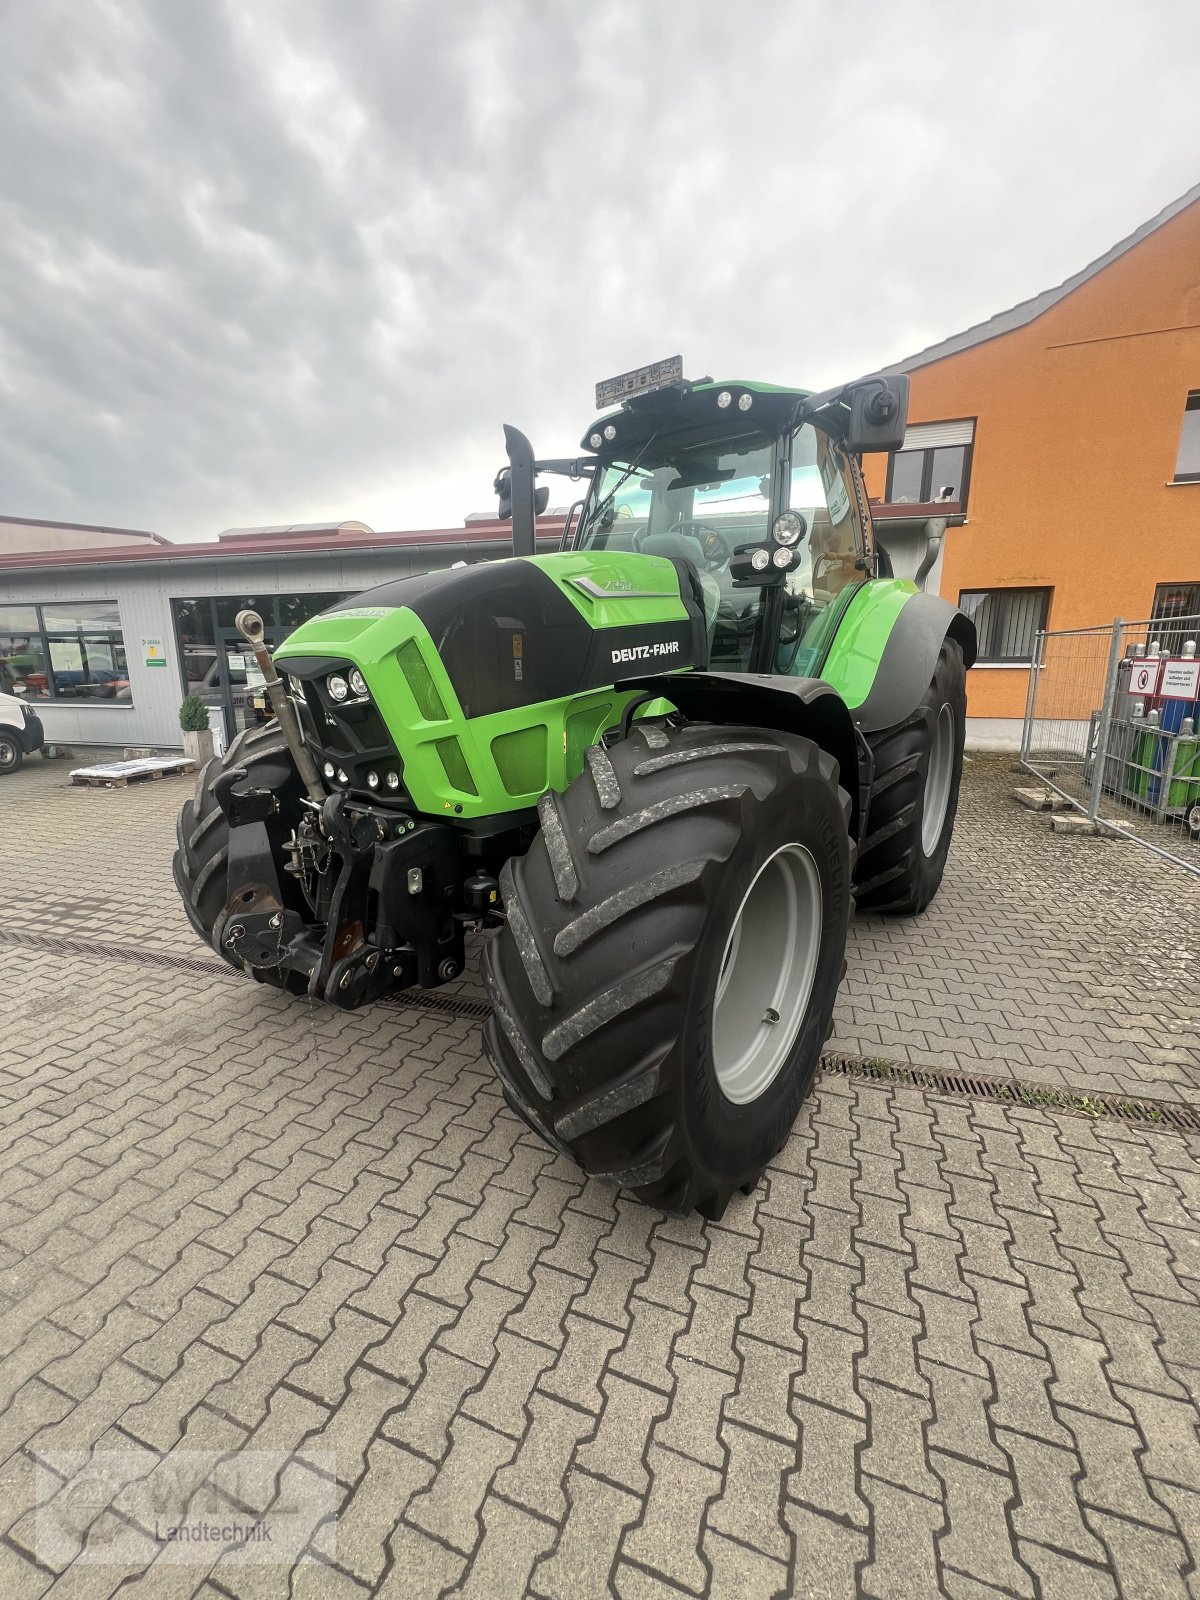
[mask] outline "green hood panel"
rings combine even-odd
[[[546,788],[562,789],[582,770],[584,752],[619,716],[631,697],[618,680],[702,661],[703,611],[683,598],[678,570],[667,558],[624,552],[572,552],[486,563],[386,584],[306,622],[274,653],[280,669],[316,682],[356,665],[403,762],[404,787],[415,807],[426,814],[482,817],[534,806]]]

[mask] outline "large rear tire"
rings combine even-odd
[[[217,801],[213,784],[222,771],[238,766],[246,770],[246,787],[267,789],[280,798],[280,817],[287,829],[301,815],[298,800],[301,789],[286,743],[275,722],[242,731],[222,757],[209,760],[198,773],[194,797],[184,803],[176,822],[177,848],[172,859],[173,875],[191,925],[198,935],[240,973],[243,964],[231,959],[221,943],[228,895],[227,876],[229,825]]]
[[[540,834],[526,856],[506,864],[501,881],[508,924],[485,949],[484,974],[495,1007],[484,1037],[511,1106],[588,1173],[610,1179],[661,1209],[719,1217],[734,1191],[751,1187],[785,1140],[815,1076],[842,973],[850,899],[849,797],[838,787],[837,763],[808,739],[747,726],[642,726],[610,750],[590,749],[587,770],[562,794],[542,797]]]
[[[966,698],[964,661],[959,643],[948,637],[943,643],[931,682],[917,710],[900,724],[870,737],[875,763],[865,835],[860,847],[855,877],[855,898],[859,910],[913,915],[927,909],[942,880],[956,816],[964,750]]]

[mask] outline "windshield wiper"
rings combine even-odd
[[[598,501],[593,515],[603,526],[603,519],[610,510],[618,492],[628,480],[637,470],[660,430],[656,430],[648,439],[632,463],[627,467],[610,492]]]

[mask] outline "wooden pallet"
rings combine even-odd
[[[72,784],[97,788],[127,787],[131,783],[161,779],[166,776],[189,773],[195,770],[193,762],[186,758],[143,758],[108,763],[72,771],[70,775]]]

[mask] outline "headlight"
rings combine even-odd
[[[744,393],[739,397],[738,404],[738,410],[745,412],[752,408],[753,400],[753,396],[748,393]]]
[[[772,536],[776,543],[786,546],[795,546],[803,537],[807,529],[806,521],[800,513],[795,511],[785,511],[776,518],[772,526]]]
[[[732,404],[732,395],[730,391],[726,390],[721,390],[717,396],[717,406],[722,409],[726,409]]]
[[[378,773],[372,770],[367,773],[367,783],[369,788],[373,790],[378,789],[380,781]]]
[[[342,702],[348,697],[349,687],[345,678],[339,674],[332,674],[327,681],[327,689],[331,699],[337,702]]]
[[[604,441],[601,433],[597,431],[591,434],[588,441],[591,448],[596,449],[600,449]]]
[[[398,773],[394,770],[389,770],[386,774],[385,780],[388,788],[392,790],[397,790],[400,786],[400,778]]]
[[[610,423],[604,427],[603,432],[604,439],[610,442],[615,440],[617,432],[615,425]]]
[[[772,558],[773,563],[776,568],[784,569],[791,565],[793,558],[793,551],[786,547],[779,547],[774,552]]]
[[[349,674],[349,685],[355,696],[366,696],[368,692],[368,687],[362,673],[355,667]]]
[[[753,551],[750,558],[752,568],[757,571],[764,571],[770,564],[770,553],[765,549],[760,547]]]
[[[323,774],[328,779],[333,779],[335,775],[335,767],[332,762],[326,761],[323,766]]]

